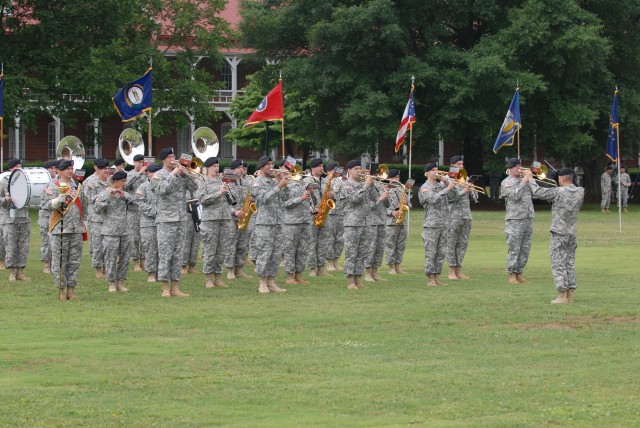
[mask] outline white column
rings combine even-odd
[[[403,163],[404,165],[408,165],[408,151],[407,144],[403,144],[402,147],[402,153],[404,157],[403,159]]]
[[[16,160],[17,159],[19,159],[21,154],[20,153],[20,117],[16,115],[15,120],[14,139],[15,147],[14,151]]]
[[[96,159],[101,158],[101,154],[102,150],[101,146],[99,144],[99,138],[98,134],[99,130],[99,120],[98,118],[94,118],[93,123],[94,139],[93,144],[94,142],[94,154]]]
[[[439,157],[438,164],[440,165],[444,165],[444,140],[441,138],[440,137],[439,144]]]
[[[231,68],[232,76],[231,89],[232,99],[236,100],[238,89],[238,65],[242,59],[235,55],[232,57],[225,57],[225,59]],[[235,159],[237,158],[237,146],[234,142],[232,145],[232,158]],[[237,128],[237,120],[234,118],[232,118],[232,129]]]
[[[234,142],[234,144],[232,144],[232,155],[233,159],[237,159],[237,146]],[[232,129],[236,129],[237,127],[237,121],[236,119],[232,119]]]

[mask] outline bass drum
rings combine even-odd
[[[16,208],[22,208],[26,206],[30,208],[40,208],[42,198],[42,194],[44,190],[52,181],[48,172],[45,168],[39,167],[28,167],[21,170],[14,170],[10,176],[9,190]]]

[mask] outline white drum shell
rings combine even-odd
[[[40,167],[27,167],[22,169],[28,178],[31,194],[28,203],[28,208],[39,208],[42,200],[42,194],[44,190],[52,181],[48,172],[47,169]],[[10,172],[7,171],[0,174],[0,180],[6,176],[10,176]]]

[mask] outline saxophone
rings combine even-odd
[[[237,229],[243,231],[247,229],[250,220],[252,215],[257,212],[257,208],[256,203],[252,202],[251,193],[251,186],[249,189],[244,201],[242,208],[242,212],[245,214],[244,217],[240,218],[237,223]]]
[[[321,202],[318,208],[318,213],[314,217],[314,225],[318,228],[322,228],[326,221],[327,216],[330,210],[335,208],[335,202],[331,199],[328,198],[328,194],[331,190],[331,183],[333,179],[333,174],[328,174],[327,184],[325,188]]]
[[[407,202],[407,194],[405,189],[403,185],[401,196],[400,199],[399,211],[400,211],[399,215],[396,219],[395,224],[400,225],[404,223],[405,215],[409,210],[409,208]]]

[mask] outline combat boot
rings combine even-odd
[[[116,288],[118,292],[126,292],[130,290],[124,286],[124,281],[122,280],[118,280],[116,284]]]
[[[228,286],[223,283],[221,278],[222,274],[220,273],[214,273],[214,286],[220,288],[228,288]]]
[[[509,275],[508,283],[511,284],[518,284],[521,283],[517,280],[516,273],[510,272]]]
[[[461,267],[462,266],[457,266],[455,269],[456,275],[459,279],[463,280],[467,280],[471,279],[471,278],[463,273],[462,274]]]
[[[265,277],[259,277],[259,285],[258,292],[262,294],[266,294],[271,292],[270,291],[267,285],[267,278]]]
[[[243,269],[242,266],[236,266],[234,270],[235,276],[237,278],[251,278],[253,277],[249,275],[244,273],[242,269]]]
[[[213,278],[213,274],[205,274],[206,279],[205,288],[212,288],[214,287]]]
[[[292,284],[297,284],[295,277],[295,273],[287,273],[287,278],[285,282],[285,283],[289,285]]]
[[[67,299],[66,293],[65,292],[64,287],[59,289],[59,300],[62,301],[66,301]]]
[[[171,297],[169,281],[162,281],[163,290],[161,296],[164,297]]]
[[[171,297],[189,297],[189,295],[180,291],[178,284],[178,281],[172,281],[171,286],[170,293]]]
[[[573,304],[574,302],[574,293],[575,289],[568,289],[567,292],[567,300],[569,304]]]
[[[6,268],[6,264],[4,259],[3,259],[1,260],[0,261],[0,270],[5,270]]]
[[[47,274],[51,274],[51,262],[49,261],[44,261],[43,264],[43,273]]]
[[[235,270],[232,268],[227,267],[227,279],[228,279],[232,280],[237,278],[235,274]]]
[[[145,260],[144,258],[140,258],[139,261],[140,270],[143,271],[144,271],[145,267]]]
[[[567,291],[562,291],[564,292],[559,292],[558,296],[553,300],[552,299],[551,304],[567,304],[569,303],[567,295]]]
[[[601,208],[601,213],[605,213],[608,211],[604,208]]]
[[[147,282],[151,283],[155,283],[157,281],[156,274],[157,273],[149,273]]]
[[[407,274],[407,272],[401,269],[400,264],[398,263],[395,264],[395,269],[398,274]]]
[[[371,274],[372,278],[376,281],[381,281],[385,282],[388,280],[386,279],[385,279],[379,275],[378,274],[378,268],[376,267],[372,267],[371,270]]]
[[[453,280],[457,280],[459,279],[456,274],[456,267],[454,266],[449,266],[448,269],[448,279]]]
[[[310,282],[302,279],[302,272],[295,272],[295,283],[305,285],[310,284]]]
[[[348,283],[347,288],[350,289],[359,289],[356,284],[354,275],[348,275]]]
[[[31,281],[31,278],[26,276],[24,273],[24,268],[17,268],[16,273],[16,278],[17,280],[26,282]]]
[[[268,277],[267,278],[267,286],[270,292],[275,292],[277,293],[286,292],[287,290],[283,288],[278,287],[275,282],[275,277],[271,276],[270,276]]]
[[[390,263],[389,265],[388,263],[389,269],[388,273],[391,275],[397,275],[398,273],[396,269],[396,264]]]
[[[331,276],[333,275],[329,274],[325,268],[325,266],[320,266],[317,271],[317,276]]]
[[[143,271],[139,263],[139,260],[135,259],[133,259],[134,267],[134,272],[139,272]]]
[[[516,278],[519,283],[528,283],[529,281],[523,277],[524,276],[520,273],[516,273]]]
[[[445,286],[449,284],[441,282],[439,280],[439,275],[435,274],[434,276],[436,284],[439,286]]]
[[[629,212],[627,208],[625,208],[627,207],[623,208],[623,210],[626,214],[627,213]]]
[[[355,284],[358,289],[362,289],[366,288],[365,284],[362,281],[361,275],[354,275],[354,280]]]
[[[108,285],[108,292],[113,293],[117,292],[117,283],[115,282],[109,282]]]
[[[181,275],[186,275],[187,273],[187,266],[185,265],[184,264],[181,268]]]
[[[372,268],[370,267],[365,267],[365,272],[364,281],[369,282],[373,282],[375,281],[373,277],[372,276]]]
[[[8,268],[8,269],[10,273],[8,279],[9,281],[14,282],[17,280],[16,275],[16,268],[10,267],[12,268]]]
[[[104,267],[96,267],[95,270],[95,278],[98,279],[103,279],[105,278],[104,271]]]
[[[309,276],[312,277],[317,277],[318,275],[318,270],[315,268],[311,268],[309,271]]]
[[[336,271],[336,269],[333,263],[335,262],[332,259],[328,259],[327,262],[326,266],[326,270],[330,272]]]
[[[192,274],[196,272],[195,265],[188,265],[187,269],[187,273],[190,274]]]
[[[435,275],[435,274],[428,274],[428,286],[434,287],[440,285],[436,282]]]
[[[338,260],[339,259],[334,259],[333,261],[333,265],[336,270],[337,271],[341,271],[343,270],[343,266],[339,265]]]
[[[69,300],[76,300],[77,298],[77,296],[75,294],[75,287],[68,286],[67,288],[66,295],[66,299]]]

